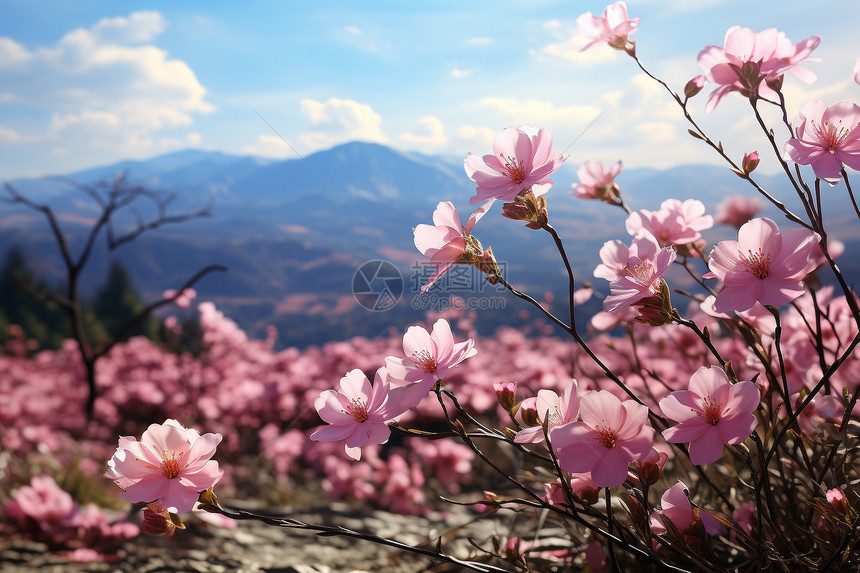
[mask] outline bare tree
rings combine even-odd
[[[3,183],[7,193],[6,202],[23,205],[45,215],[64,262],[66,277],[64,295],[53,292],[35,292],[27,282],[12,276],[17,285],[39,302],[54,302],[65,310],[70,320],[73,336],[85,367],[88,396],[85,409],[88,421],[92,418],[97,393],[96,378],[96,366],[99,359],[104,356],[137,325],[158,308],[173,302],[186,289],[191,287],[209,272],[228,270],[220,265],[209,265],[191,276],[171,297],[163,298],[147,306],[125,324],[115,336],[95,346],[91,345],[84,327],[83,312],[79,289],[79,279],[90,258],[96,241],[101,232],[105,231],[108,249],[112,251],[145,233],[165,225],[179,223],[195,218],[211,215],[211,203],[198,211],[169,216],[168,207],[177,195],[156,192],[141,186],[131,184],[124,173],[120,173],[109,183],[101,185],[102,190],[67,178],[57,179],[86,193],[99,207],[99,216],[86,233],[83,246],[77,256],[73,254],[67,237],[60,227],[57,215],[50,205],[38,203],[23,195],[9,183]],[[117,230],[116,215],[122,210],[127,210],[137,222],[130,231],[122,232]],[[150,201],[156,213],[147,219],[135,205],[142,201]]]

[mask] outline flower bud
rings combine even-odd
[[[527,191],[519,194],[513,202],[504,203],[502,215],[513,220],[520,220],[527,221],[526,226],[531,229],[542,229],[548,222],[548,210],[546,197],[542,195],[536,198],[531,189]]]
[[[759,155],[756,151],[749,153],[745,153],[742,162],[742,167],[744,174],[749,174],[753,172],[757,167],[760,161]]]
[[[637,471],[640,482],[648,486],[654,485],[660,479],[664,467],[669,456],[664,452],[658,452],[652,448],[651,452],[643,459],[637,461]]]
[[[636,321],[649,326],[661,326],[666,324],[670,324],[673,320],[673,309],[671,304],[670,293],[668,285],[664,279],[660,279],[660,289],[655,295],[641,299],[632,305],[639,311],[639,316],[635,317]]]
[[[597,503],[599,499],[600,488],[596,486],[589,473],[572,474],[570,483],[573,493],[577,496],[587,505],[593,505]]]
[[[698,75],[688,81],[684,88],[684,94],[687,99],[691,98],[698,94],[703,88],[705,84],[706,80],[703,75]]]
[[[516,394],[517,386],[516,382],[510,382],[506,383],[494,383],[494,388],[498,400],[500,404],[507,412],[512,413],[513,409],[516,404]]]
[[[767,86],[771,89],[776,92],[780,92],[781,90],[784,79],[784,75],[781,75],[774,78],[768,78],[766,81]]]
[[[147,505],[143,512],[143,523],[141,529],[143,533],[153,535],[160,535],[169,536],[173,535],[177,527],[168,511],[164,509],[160,501],[156,501]]]
[[[538,415],[537,411],[536,398],[532,397],[533,398],[528,398],[522,401],[518,413],[524,426],[531,427],[539,425]]]
[[[839,512],[844,515],[848,515],[849,509],[847,498],[841,490],[837,488],[826,491],[826,500]]]

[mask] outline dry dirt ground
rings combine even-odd
[[[392,573],[453,572],[462,568],[417,555],[406,553],[366,541],[337,537],[322,537],[309,532],[279,528],[251,521],[242,521],[233,529],[218,527],[196,521],[171,537],[142,536],[123,545],[124,556],[113,563],[70,563],[47,551],[43,544],[15,539],[0,540],[0,573],[18,573],[133,572],[137,573],[176,572],[212,573],[243,572],[293,573],[388,572]],[[476,514],[455,505],[447,518],[436,515],[427,518],[396,515],[378,511],[358,515],[345,506],[336,506],[324,513],[291,515],[306,522],[342,526],[413,544],[428,543],[432,549],[438,536],[453,528],[458,530],[443,538],[443,550],[461,558],[479,554],[464,541],[469,538],[485,547],[490,547],[492,536],[506,535],[515,524],[516,515],[501,513],[476,520]],[[272,514],[290,515],[286,508]],[[494,565],[505,566],[504,562],[494,560]]]

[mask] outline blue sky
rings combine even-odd
[[[600,118],[567,150],[573,162],[623,159],[627,167],[674,165],[717,161],[686,134],[686,127],[667,95],[641,75],[632,60],[606,46],[579,54],[586,40],[576,34],[575,19],[583,12],[601,13],[606,4],[591,1],[471,2],[437,0],[432,2],[128,2],[0,0],[0,179],[47,173],[65,173],[128,158],[146,158],[189,147],[279,158],[295,157],[295,153],[270,130],[262,115],[302,156],[350,140],[376,141],[400,149],[453,156],[489,152],[493,133],[507,126],[527,123],[551,130],[558,150],[567,148],[600,113]],[[725,32],[731,25],[781,29],[794,43],[816,33],[824,39],[813,55],[823,61],[807,64],[820,78],[810,87],[788,76],[784,89],[793,115],[807,99],[860,102],[860,87],[851,79],[860,48],[856,27],[860,11],[855,0],[828,1],[826,11],[798,1],[629,0],[629,14],[643,20],[633,38],[646,65],[678,90],[699,71],[695,55],[707,44],[722,45]],[[765,147],[741,97],[728,97],[702,123],[735,154]],[[708,87],[692,107],[702,115]]]

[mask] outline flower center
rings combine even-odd
[[[513,183],[522,184],[526,177],[525,169],[523,161],[511,156],[506,157],[500,153],[501,158],[504,163],[504,167],[505,175],[515,182]]]
[[[749,249],[747,257],[743,253],[739,253],[739,256],[751,273],[760,279],[768,277],[771,257],[770,253],[764,254],[760,246],[758,253],[754,253]]]
[[[179,462],[174,451],[162,451],[162,475],[168,479],[174,479],[178,477],[180,472]]]
[[[853,129],[841,125],[842,121],[840,118],[835,124],[825,120],[822,125],[816,125],[814,121],[812,122],[813,128],[824,148],[833,154],[840,145]]]
[[[616,446],[618,436],[614,430],[608,426],[601,427],[598,427],[595,431],[597,441],[606,448],[610,449]]]
[[[367,421],[369,417],[366,405],[364,401],[358,398],[353,398],[347,408],[347,412],[352,415],[357,422],[362,423]]]
[[[699,404],[701,410],[700,412],[696,412],[698,416],[703,417],[708,424],[714,426],[720,421],[723,412],[724,404],[722,403],[712,401],[710,397],[705,397]]]
[[[412,353],[412,359],[417,367],[427,373],[435,373],[438,366],[433,356],[426,350],[422,350]]]
[[[640,263],[632,266],[628,265],[626,269],[627,272],[632,279],[644,287],[650,287],[651,285],[655,269],[654,265],[651,260],[646,260],[642,261],[640,258]]]
[[[553,427],[564,424],[563,419],[559,407],[555,406],[552,410],[549,410],[547,414],[548,418],[548,426]]]

